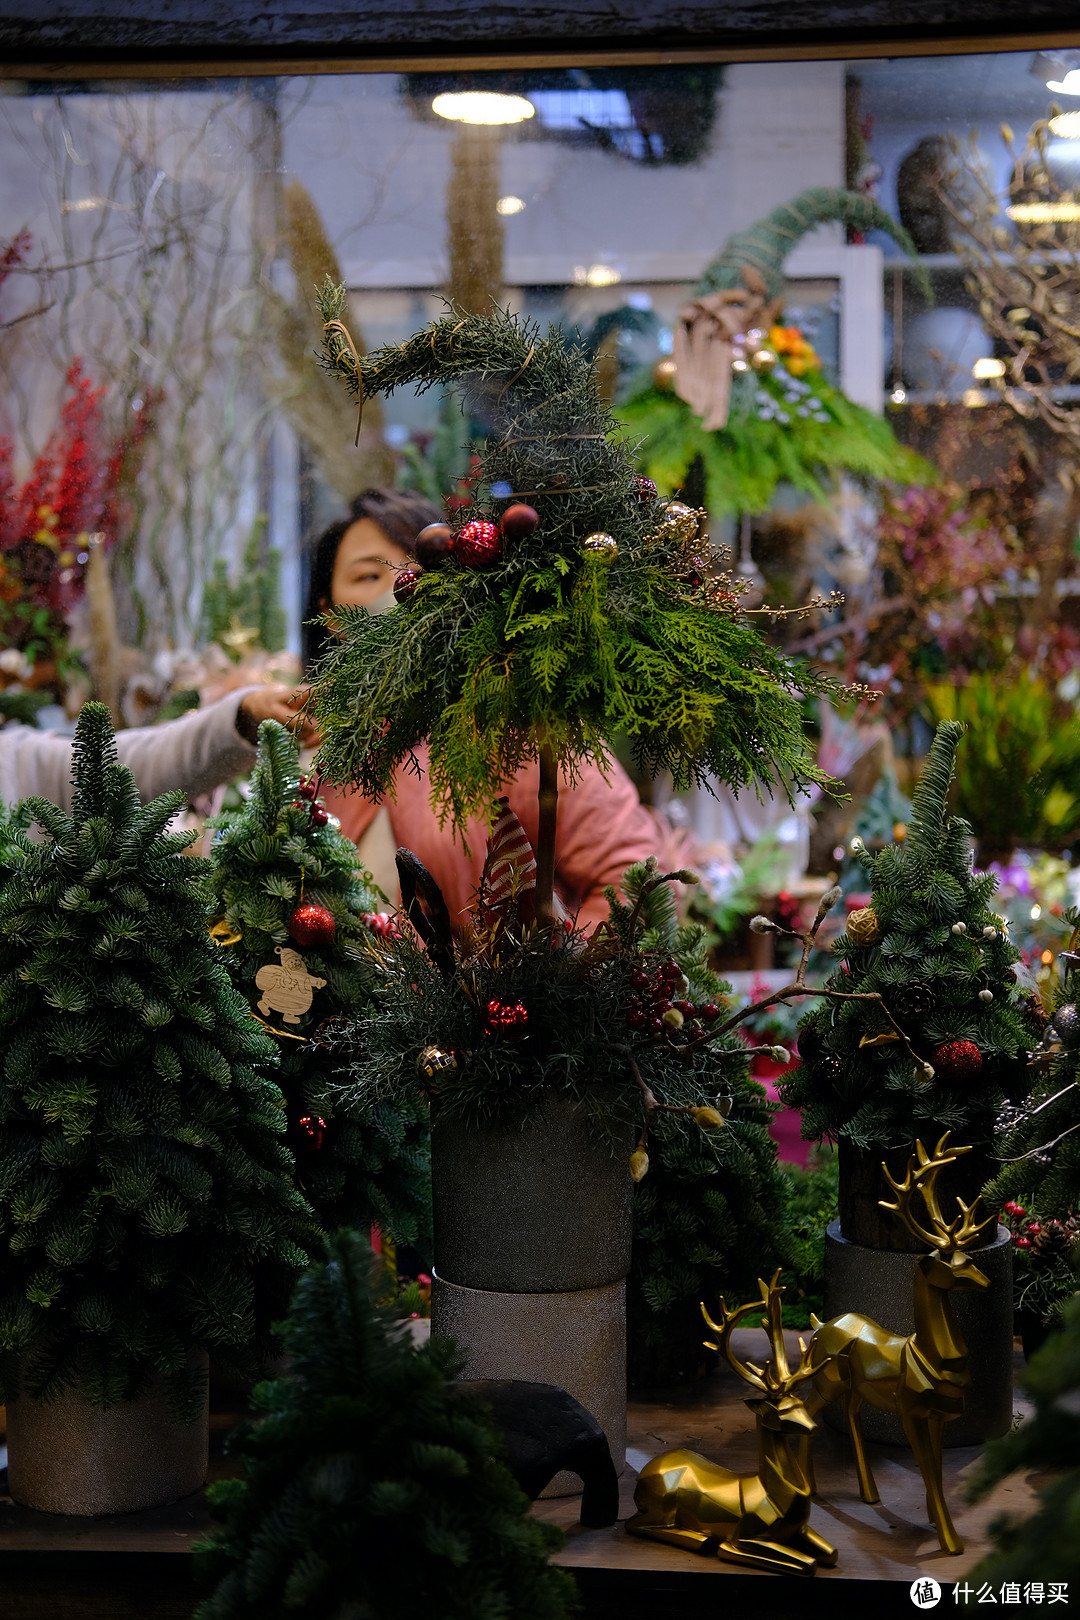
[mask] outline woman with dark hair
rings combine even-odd
[[[318,618],[333,605],[362,606],[378,614],[394,606],[393,584],[397,574],[408,562],[416,535],[423,527],[442,520],[442,515],[428,500],[414,492],[369,488],[352,500],[350,516],[329,526],[319,538],[312,551],[304,634],[304,662],[308,672],[325,648],[330,633]]]
[[[613,763],[604,776],[596,765],[586,764],[574,785],[561,781],[554,885],[565,911],[589,928],[608,915],[604,886],[618,883],[628,866],[655,854],[665,863],[664,870],[689,864],[681,838],[663,818],[641,805],[632,781]],[[373,878],[396,905],[398,895],[394,850],[401,845],[411,849],[435,877],[455,921],[467,910],[480,881],[488,828],[478,820],[468,823],[463,841],[447,826],[441,827],[429,803],[425,744],[415,751],[422,772],[399,767],[386,803],[382,806],[349,791],[327,788],[326,805],[340,819],[342,831],[355,842]],[[355,498],[351,517],[328,528],[314,548],[307,608],[309,620],[339,605],[359,606],[378,614],[394,607],[393,580],[410,559],[416,535],[429,523],[442,521],[442,514],[422,497],[411,492],[371,489]],[[538,766],[533,762],[503,787],[534,848],[538,837]],[[308,671],[333,632],[319,623],[305,628]]]

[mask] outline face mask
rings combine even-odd
[[[394,593],[393,587],[391,585],[379,596],[366,606],[366,611],[372,615],[381,615],[398,605]]]

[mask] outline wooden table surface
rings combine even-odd
[[[202,1493],[145,1513],[86,1519],[35,1513],[0,1495],[0,1620],[163,1620],[189,1615],[195,1596],[190,1569],[190,1549],[212,1526]],[[1035,1475],[1014,1475],[978,1506],[965,1503],[963,1488],[979,1456],[976,1448],[948,1448],[945,1453],[945,1483],[956,1525],[967,1546],[963,1556],[944,1556],[926,1519],[921,1480],[910,1452],[901,1448],[867,1445],[882,1500],[872,1507],[860,1502],[849,1440],[822,1423],[814,1440],[818,1493],[810,1523],[840,1550],[837,1568],[820,1570],[814,1582],[798,1581],[800,1615],[810,1612],[810,1588],[816,1588],[814,1610],[835,1582],[891,1582],[906,1600],[906,1585],[922,1573],[934,1576],[944,1587],[963,1578],[987,1549],[987,1522],[1003,1509],[1026,1515],[1034,1506]],[[567,1531],[567,1544],[555,1558],[578,1576],[589,1616],[716,1614],[716,1603],[753,1603],[758,1615],[790,1612],[792,1581],[627,1534],[621,1522],[606,1530],[584,1530],[577,1524],[578,1498],[537,1501],[533,1512]],[[686,1446],[736,1471],[756,1469],[756,1424],[743,1403],[748,1389],[727,1367],[692,1385],[634,1397],[628,1410],[628,1465],[622,1481],[622,1517],[632,1514],[636,1470],[663,1450]],[[224,1438],[238,1418],[236,1397],[224,1392],[212,1401],[211,1478],[233,1471],[223,1455]],[[736,1355],[753,1357],[761,1336],[739,1329],[732,1337]],[[844,1602],[855,1595],[834,1589],[834,1599]],[[704,1610],[686,1609],[703,1596]],[[735,1580],[735,1588],[705,1584]],[[886,1588],[860,1588],[863,1597]],[[1018,1396],[1017,1415],[1026,1410]]]

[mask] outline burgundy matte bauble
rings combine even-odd
[[[651,501],[658,499],[658,488],[654,481],[644,476],[637,476],[633,483],[634,492],[642,502]]]
[[[396,577],[393,588],[394,597],[399,604],[406,601],[412,596],[423,572],[422,568],[414,566],[409,566],[400,571]]]
[[[448,524],[437,522],[428,525],[419,532],[414,543],[414,552],[419,563],[424,567],[436,566],[452,552],[454,544],[454,534]]]
[[[983,1069],[983,1055],[975,1043],[965,1040],[954,1040],[943,1044],[936,1049],[931,1060],[938,1078],[947,1081],[967,1081],[975,1078]]]
[[[506,508],[501,519],[501,528],[503,536],[509,541],[521,541],[534,532],[539,523],[539,515],[532,507],[525,504],[518,503]]]
[[[309,816],[310,823],[314,826],[319,827],[325,826],[329,820],[329,814],[325,808],[318,804],[312,804]]]
[[[501,554],[502,538],[497,524],[486,520],[475,519],[465,524],[454,542],[454,553],[458,560],[466,566],[477,567],[497,561]]]
[[[335,937],[336,925],[332,913],[324,906],[311,902],[304,902],[292,913],[287,924],[289,934],[295,943],[302,947],[331,945]]]
[[[517,1039],[525,1035],[528,1030],[529,1016],[528,1009],[520,1002],[509,1002],[495,998],[488,1001],[486,1012],[485,1033],[491,1035],[500,1035],[506,1038]]]
[[[322,1150],[326,1128],[326,1121],[319,1115],[305,1115],[298,1118],[295,1135],[298,1140],[298,1144],[308,1151],[317,1152]]]

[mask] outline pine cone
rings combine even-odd
[[[1060,1220],[1052,1219],[1041,1223],[1041,1229],[1031,1237],[1031,1260],[1040,1269],[1049,1267],[1058,1259],[1067,1258],[1075,1241],[1075,1234],[1071,1234]]]
[[[897,986],[888,991],[888,1003],[893,1014],[902,1024],[919,1025],[933,1009],[935,998],[933,988],[925,981],[913,981],[907,984]]]
[[[1036,992],[1032,991],[1022,998],[1021,1007],[1033,1022],[1038,1030],[1045,1032],[1049,1019],[1041,999]]]

